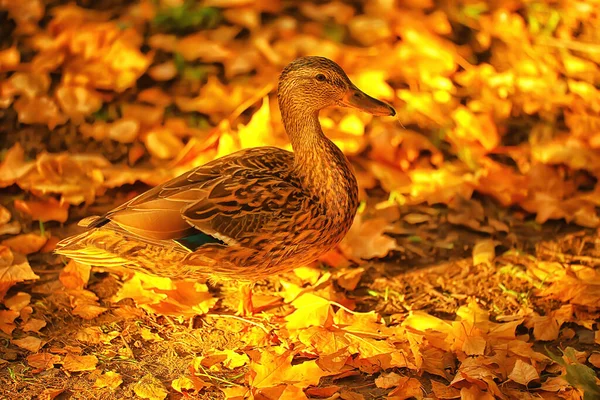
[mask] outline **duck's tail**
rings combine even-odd
[[[126,231],[117,224],[103,217],[89,217],[82,220],[79,224],[90,229],[80,234],[61,240],[56,246],[55,253],[63,255],[80,263],[102,268],[126,268],[165,277],[177,277],[177,266],[181,264],[190,250],[172,241],[147,239]]]

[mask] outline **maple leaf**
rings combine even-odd
[[[291,303],[296,309],[293,313],[285,317],[287,328],[290,329],[301,329],[313,326],[327,327],[332,325],[333,321],[333,310],[330,302],[323,298],[312,293],[304,293]]]
[[[259,389],[272,387],[284,384],[288,384],[304,388],[313,385],[315,386],[319,384],[320,378],[330,374],[320,369],[315,360],[305,361],[299,364],[292,365],[293,353],[285,350],[280,354],[274,352],[277,348],[272,350],[262,351],[257,361],[252,360],[249,365],[250,371],[250,384],[255,388]]]

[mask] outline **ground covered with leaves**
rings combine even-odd
[[[226,0],[146,0],[128,1],[0,0],[0,340],[0,397],[9,399],[182,398],[217,399],[600,399],[600,184],[600,3],[596,1],[409,1],[329,2]],[[242,148],[269,145],[290,149],[279,115],[274,89],[284,65],[301,55],[322,55],[337,61],[361,89],[396,106],[397,118],[376,118],[344,109],[328,109],[320,117],[325,132],[352,160],[359,180],[362,204],[351,231],[339,247],[316,263],[259,283],[255,289],[256,316],[243,318],[233,314],[239,297],[234,283],[172,281],[122,270],[98,270],[52,255],[57,240],[77,232],[76,222],[84,216],[100,214],[153,186],[203,163]]]

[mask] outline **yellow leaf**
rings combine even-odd
[[[90,371],[95,370],[98,360],[96,356],[92,355],[77,355],[69,353],[65,357],[63,361],[63,368],[68,371],[73,372]]]
[[[306,328],[312,326],[316,326],[327,327],[332,325],[333,321],[333,311],[329,301],[321,297],[311,293],[304,293],[291,303],[296,309],[293,313],[285,317],[287,328],[291,330]]]
[[[320,378],[328,374],[319,368],[314,360],[302,362],[298,364],[292,365],[293,353],[286,351],[282,354],[277,354],[269,350],[265,350],[260,355],[260,359],[258,362],[252,361],[249,366],[250,370],[250,384],[256,388],[266,388],[286,384],[297,385],[302,388],[313,385],[318,385]]]
[[[173,380],[171,384],[172,388],[181,393],[185,390],[188,391],[194,390],[198,391],[206,387],[211,386],[210,384],[203,381],[199,378],[195,376],[182,376]]]
[[[539,375],[536,369],[530,364],[524,362],[518,358],[513,369],[510,373],[508,377],[510,379],[525,386],[529,384],[531,381],[539,379]]]
[[[15,200],[14,205],[16,209],[31,216],[33,220],[38,220],[43,222],[52,221],[57,221],[63,223],[67,221],[68,217],[69,204],[62,204],[52,197],[45,200],[35,200],[29,201],[19,200]]]
[[[495,257],[495,250],[496,242],[491,239],[483,239],[476,242],[473,248],[473,264],[475,265],[484,264],[491,265]]]
[[[216,364],[220,364],[224,367],[231,370],[245,365],[250,360],[246,354],[239,354],[232,350],[224,350],[220,351],[212,352],[204,356],[196,357],[193,362],[194,368],[196,370],[201,370],[200,365],[204,367],[212,369]]]
[[[93,387],[102,388],[109,387],[112,391],[119,387],[123,382],[122,378],[120,374],[112,371],[107,371],[97,378]]]
[[[151,374],[146,374],[141,380],[134,385],[133,389],[136,395],[144,399],[155,400],[163,400],[169,394],[165,388],[162,383]]]
[[[12,339],[12,343],[22,348],[35,353],[42,347],[43,343],[41,339],[33,336],[28,336],[21,339]]]

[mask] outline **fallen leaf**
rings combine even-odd
[[[0,225],[3,225],[7,223],[11,220],[12,217],[10,212],[4,206],[0,205]]]
[[[56,364],[60,363],[61,358],[59,355],[47,353],[38,353],[36,354],[32,354],[27,357],[27,363],[32,367],[40,371],[42,371],[53,368],[55,363]]]
[[[145,374],[138,382],[133,385],[133,389],[136,395],[144,399],[155,400],[162,400],[167,397],[168,393],[162,383],[151,374]]]
[[[509,374],[508,378],[514,381],[523,385],[527,386],[531,381],[539,379],[539,375],[536,369],[530,364],[526,363],[519,359],[518,358],[513,369]]]
[[[74,260],[70,260],[69,262],[60,273],[59,278],[60,282],[68,289],[83,289],[87,284],[90,277],[91,270],[91,266],[84,264],[78,263]]]
[[[43,341],[39,338],[32,336],[28,336],[20,339],[12,339],[12,343],[22,348],[34,353],[38,351],[43,345]]]
[[[25,332],[37,332],[41,329],[45,327],[47,323],[43,320],[38,319],[34,318],[30,318],[26,323],[22,324],[20,328]]]
[[[384,373],[375,379],[375,385],[379,388],[387,389],[396,386],[400,383],[402,376],[399,375],[393,372],[388,373]]]
[[[4,301],[4,305],[11,310],[19,312],[26,306],[30,304],[31,296],[29,293],[19,292]]]
[[[10,310],[0,310],[0,330],[6,334],[11,335],[13,331],[16,327],[14,320],[20,315],[18,311]]]
[[[389,252],[398,248],[396,240],[391,237],[384,234],[388,228],[390,224],[385,218],[375,218],[366,220],[359,214],[355,219],[353,224],[348,233],[340,245],[340,248],[347,257],[355,260],[366,259],[371,259],[377,257],[385,257]]]
[[[107,387],[113,390],[117,389],[123,382],[122,378],[120,374],[112,371],[106,371],[100,376],[95,380],[94,387],[103,388]]]
[[[95,370],[97,365],[98,361],[97,357],[93,355],[77,355],[68,353],[63,360],[63,367],[66,371],[73,372],[91,371]]]
[[[68,217],[69,204],[62,204],[52,197],[45,200],[35,200],[31,201],[15,200],[14,205],[16,209],[31,216],[33,220],[38,220],[43,222],[56,221],[63,223],[67,221]]]
[[[26,234],[22,234],[2,241],[1,244],[8,247],[12,250],[18,253],[26,255],[38,252],[46,243],[49,237],[44,236],[34,233],[28,233]]]

